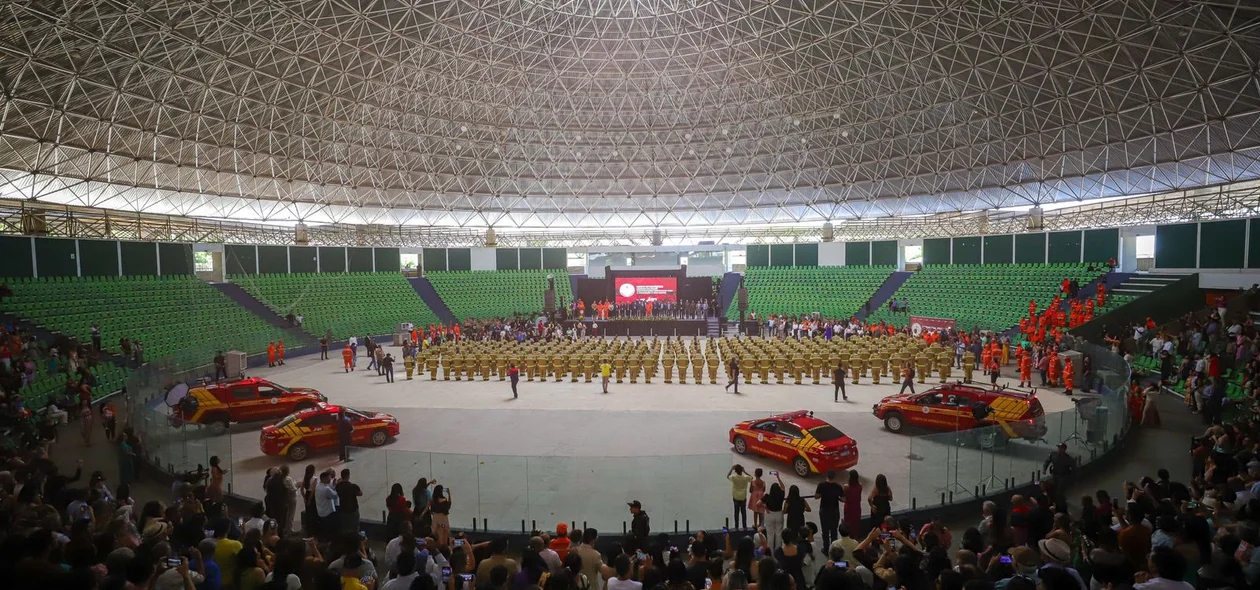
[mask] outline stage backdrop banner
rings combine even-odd
[[[615,279],[616,303],[623,303],[646,300],[673,302],[677,300],[677,279],[673,277],[650,278],[629,277]]]
[[[917,316],[910,316],[910,326],[912,334],[917,335],[921,334],[924,330],[935,329],[939,331],[942,330],[955,328],[956,321],[952,319]]]

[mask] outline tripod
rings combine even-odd
[[[1065,444],[1071,441],[1075,441],[1084,446],[1088,446],[1091,444],[1086,437],[1081,436],[1079,430],[1079,423],[1083,421],[1088,422],[1087,412],[1096,411],[1097,399],[1079,399],[1073,399],[1076,412],[1074,416],[1073,425],[1073,433],[1061,442]],[[1088,404],[1092,405],[1094,409],[1088,409],[1084,406]]]

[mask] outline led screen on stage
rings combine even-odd
[[[616,303],[623,303],[649,300],[674,302],[677,298],[677,279],[673,277],[665,277],[661,278],[615,278],[616,298]]]

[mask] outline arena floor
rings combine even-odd
[[[401,483],[408,492],[419,477],[435,478],[452,489],[454,526],[508,530],[573,521],[615,532],[630,519],[624,503],[639,499],[652,516],[654,529],[689,528],[718,528],[730,514],[730,486],[723,477],[732,463],[781,471],[785,484],[797,484],[809,496],[819,475],[807,482],[790,474],[791,467],[762,458],[735,455],[727,439],[728,429],[739,421],[795,410],[811,410],[858,441],[860,459],[856,468],[867,490],[878,472],[886,475],[894,494],[894,509],[935,505],[944,491],[966,497],[988,476],[1027,482],[1056,442],[1072,435],[1075,417],[1070,399],[1054,391],[1039,394],[1051,427],[1046,443],[1013,445],[1013,451],[995,454],[957,445],[954,435],[911,436],[888,433],[871,414],[872,404],[900,387],[892,384],[848,386],[849,402],[832,403],[832,385],[741,384],[739,396],[725,391],[721,385],[614,383],[606,396],[597,382],[521,382],[519,399],[512,399],[509,384],[498,381],[430,381],[427,375],[408,382],[402,369],[390,385],[360,358],[360,370],[346,374],[339,358],[322,361],[314,354],[250,373],[287,385],[316,387],[334,403],[394,414],[402,424],[401,435],[380,449],[354,448],[352,462],[341,464],[335,452],[316,454],[311,461],[318,466],[348,467],[364,492],[360,507],[364,518],[379,518],[391,483]],[[229,437],[188,437],[188,446],[206,445],[206,454],[231,455],[233,492],[260,498],[264,471],[287,460],[259,453],[257,424],[235,425]],[[298,476],[305,465],[292,466]]]

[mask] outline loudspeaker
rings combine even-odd
[[[748,292],[746,288],[740,287],[737,292],[737,307],[738,311],[744,312],[748,311]]]
[[[550,314],[554,312],[556,307],[555,289],[549,289],[544,292],[544,313]]]

